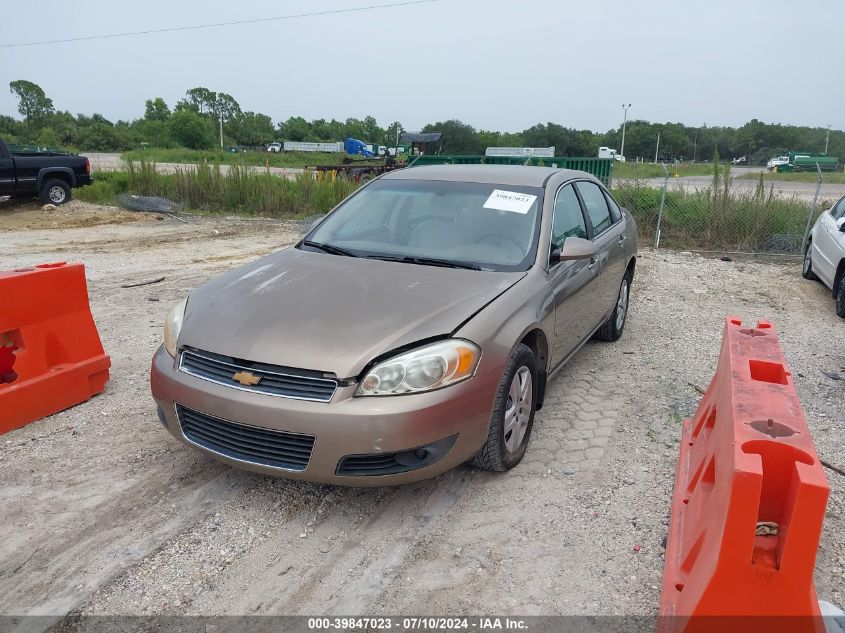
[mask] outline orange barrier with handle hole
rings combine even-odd
[[[103,391],[109,376],[110,359],[104,351],[89,307],[84,265],[60,262],[0,273],[0,433],[4,433],[82,402]]]
[[[756,327],[743,326],[739,318],[727,318],[717,370],[693,418],[683,423],[661,597],[659,630],[663,633],[750,631],[816,633],[824,630],[813,582],[814,565],[826,507],[829,489],[775,332],[770,322],[760,321]]]

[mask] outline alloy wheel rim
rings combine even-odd
[[[52,202],[59,203],[63,202],[65,195],[64,189],[58,186],[52,186],[49,191],[49,197]]]
[[[623,280],[617,302],[616,307],[616,329],[620,331],[625,321],[628,302],[628,285],[627,280]]]
[[[510,385],[504,419],[504,435],[505,447],[510,453],[514,453],[518,450],[524,439],[527,431],[533,404],[533,389],[531,371],[525,366],[521,366],[514,375]]]

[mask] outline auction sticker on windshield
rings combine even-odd
[[[524,214],[528,212],[538,196],[529,194],[495,189],[482,207],[489,209],[513,212]]]

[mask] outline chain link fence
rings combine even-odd
[[[679,176],[670,165],[663,165],[664,177],[614,178],[611,190],[618,202],[629,210],[637,222],[641,244],[678,249],[727,253],[802,255],[805,236],[820,213],[831,206],[845,194],[845,175],[838,173],[765,174],[750,168],[732,171],[727,167],[721,168],[709,176]]]

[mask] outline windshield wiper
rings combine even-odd
[[[480,265],[472,263],[458,262],[450,260],[426,257],[414,256],[399,256],[377,255],[368,255],[367,258],[381,260],[432,266],[446,267],[459,269],[482,270]]]
[[[359,256],[348,250],[329,244],[311,241],[309,240],[303,240],[302,245],[318,249],[330,254],[342,256],[355,257]]]

